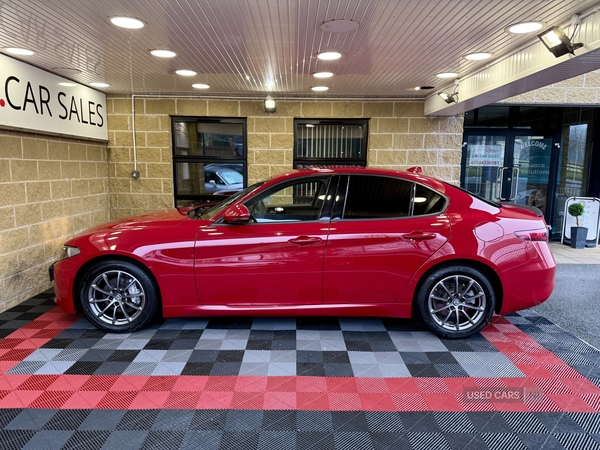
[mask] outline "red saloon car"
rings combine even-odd
[[[91,229],[66,242],[64,258],[50,269],[55,282],[56,303],[69,313],[81,312],[98,328],[112,332],[130,332],[146,326],[158,313],[166,318],[175,317],[241,315],[284,315],[303,316],[326,315],[379,316],[402,318],[418,317],[438,336],[461,339],[482,330],[494,312],[502,314],[534,306],[548,299],[554,287],[555,262],[548,245],[548,230],[539,208],[490,202],[442,181],[422,175],[418,167],[405,172],[354,168],[296,170],[250,187],[210,208],[173,209],[117,220]]]

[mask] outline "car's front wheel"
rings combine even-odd
[[[80,294],[83,313],[92,324],[103,330],[111,332],[132,332],[145,326],[153,319],[157,312],[159,303],[158,288],[152,278],[142,269],[135,264],[125,261],[114,260],[99,263],[91,267],[85,274],[82,279]]]
[[[494,311],[496,298],[492,285],[486,276],[479,271],[469,266],[458,265],[439,268],[429,275],[419,289],[416,298],[419,314],[424,323],[436,334],[441,337],[455,339],[468,337],[482,330],[489,321]]]

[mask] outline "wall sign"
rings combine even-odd
[[[55,133],[82,138],[108,140],[106,100],[105,94],[6,56],[0,54],[0,125],[34,131]]]

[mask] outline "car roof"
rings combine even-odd
[[[287,178],[292,179],[292,178],[316,175],[338,175],[343,174],[348,175],[352,174],[389,176],[398,177],[411,181],[425,184],[441,192],[446,192],[446,184],[435,178],[423,174],[421,168],[417,166],[404,171],[380,168],[352,167],[311,167],[296,169],[275,175],[269,180],[274,182],[281,181]]]

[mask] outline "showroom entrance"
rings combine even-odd
[[[494,105],[480,108],[465,113],[461,170],[461,187],[492,201],[506,201],[519,204],[536,206],[543,211],[546,221],[551,228],[552,239],[560,239],[564,217],[564,204],[569,197],[582,196],[598,197],[600,193],[600,182],[590,175],[600,168],[600,133],[594,133],[594,124],[599,122],[600,108],[582,107],[561,108],[557,107],[515,106]]]
[[[536,206],[545,213],[552,208],[552,195],[548,196],[551,164],[557,157],[558,145],[555,145],[555,137],[548,134],[491,130],[486,132],[465,132],[465,140],[466,146],[464,168],[465,177],[463,186],[468,190],[492,201],[505,201]]]

